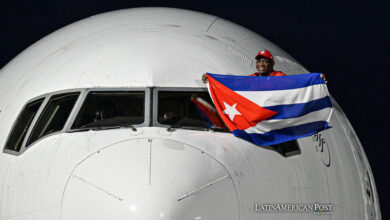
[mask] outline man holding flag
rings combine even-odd
[[[206,74],[209,83],[208,87],[210,95],[221,118],[234,135],[258,145],[271,145],[293,140],[311,135],[317,132],[328,128],[328,124],[332,111],[332,106],[329,94],[324,79],[323,74],[315,73],[288,76],[281,72],[272,70],[274,62],[272,54],[268,51],[263,50],[259,52],[256,57],[258,61],[256,66],[259,72],[248,76],[233,76],[210,74]],[[282,77],[270,77],[272,76],[284,76]],[[250,76],[263,76],[261,77],[252,77]]]
[[[273,67],[275,63],[273,55],[267,50],[260,50],[256,56],[255,58],[256,60],[256,69],[259,71],[248,76],[286,76],[286,74],[280,71],[274,71]],[[202,77],[202,81],[205,83],[209,82],[208,81],[208,80],[205,73]]]
[[[286,74],[280,71],[274,71],[273,67],[275,63],[273,55],[267,50],[260,50],[257,54],[255,58],[256,60],[256,69],[259,71],[248,76],[286,76]],[[205,83],[209,82],[208,81],[208,80],[205,73],[202,77],[202,81]],[[324,73],[319,76],[327,83]]]

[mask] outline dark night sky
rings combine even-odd
[[[119,1],[115,0],[103,1],[90,0],[78,1],[30,1],[0,0],[0,67],[2,67],[19,53],[38,40],[57,29],[86,17],[109,11],[134,7],[155,6],[183,8],[212,14],[243,26],[267,38],[286,51],[310,71],[315,72],[322,72],[327,74],[329,90],[341,106],[351,122],[363,145],[373,170],[381,204],[382,210],[390,207],[390,179],[386,173],[390,163],[389,107],[386,103],[390,94],[389,78],[390,70],[390,30],[390,1],[347,1],[343,2],[323,1],[267,1],[257,0],[236,2],[219,0],[215,1],[199,0],[185,2],[179,0],[143,1],[137,0]],[[390,215],[385,211],[381,211],[384,219],[389,219]]]

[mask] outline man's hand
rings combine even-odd
[[[325,75],[323,74],[320,75],[320,76],[325,82],[327,85],[328,81],[326,79]]]
[[[204,75],[203,73],[202,78],[202,82],[204,83],[208,83],[208,79],[205,73]]]

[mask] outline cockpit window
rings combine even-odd
[[[49,101],[39,118],[30,136],[26,145],[27,146],[40,138],[55,132],[62,130],[75,104],[80,93],[73,93],[61,94],[53,96]]]
[[[140,124],[144,123],[145,109],[145,91],[98,91],[96,92],[90,92],[86,98],[71,128],[72,129],[78,129],[101,128],[117,126],[128,126]]]
[[[213,128],[226,129],[226,127],[218,115],[212,103],[212,100],[207,92],[194,92],[172,91],[158,91],[158,104],[157,121],[161,124],[167,125],[182,126],[196,127],[207,128]]]
[[[23,142],[25,138],[27,132],[32,122],[42,103],[44,99],[43,98],[38,100],[37,100],[30,103],[26,105],[26,106],[22,111],[18,118],[16,123],[10,135],[5,148],[6,149],[19,152],[21,148]]]

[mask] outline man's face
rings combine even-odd
[[[256,63],[256,67],[258,71],[259,74],[267,74],[272,72],[273,70],[273,66],[274,64],[272,60],[265,58],[261,57],[263,58],[257,59]]]

